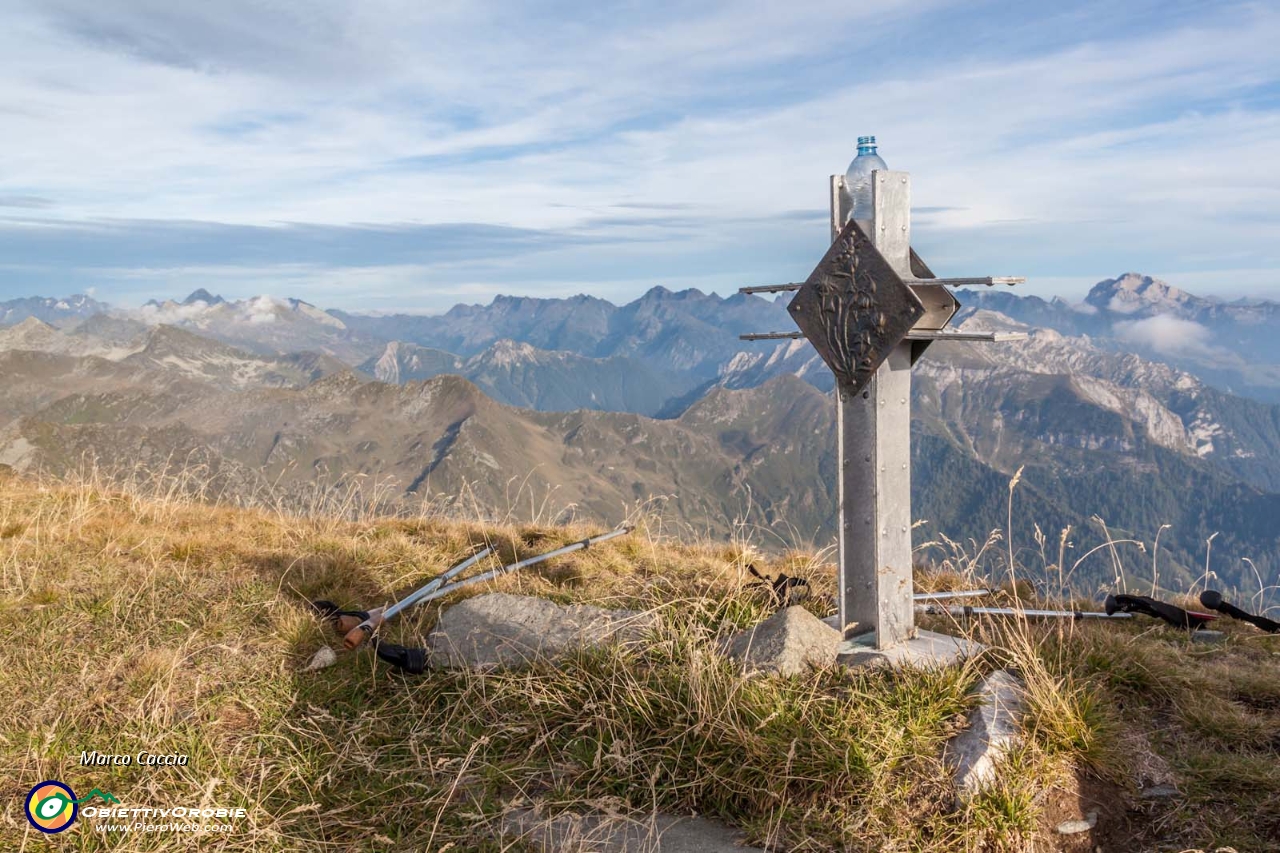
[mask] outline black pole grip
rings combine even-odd
[[[422,675],[428,667],[428,651],[424,648],[413,648],[382,642],[375,637],[373,643],[378,658],[408,674],[415,675]]]
[[[1280,633],[1280,623],[1265,617],[1254,615],[1240,609],[1223,600],[1221,594],[1212,590],[1206,590],[1200,594],[1200,602],[1205,606],[1241,621],[1249,623],[1268,633]]]

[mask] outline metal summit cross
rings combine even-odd
[[[740,288],[741,293],[797,291],[788,309],[801,331],[741,335],[744,340],[808,338],[834,374],[838,396],[838,627],[854,647],[893,650],[913,642],[924,642],[923,654],[931,657],[930,643],[950,640],[937,635],[917,641],[913,606],[910,489],[910,369],[935,340],[995,342],[1026,339],[1022,333],[944,331],[960,305],[947,287],[1020,283],[1024,278],[937,278],[910,246],[910,178],[907,172],[879,170],[872,173],[872,219],[856,222],[849,217],[851,203],[842,175],[831,176],[830,188],[832,245],[804,284]]]

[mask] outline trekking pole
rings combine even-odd
[[[1264,631],[1275,634],[1280,632],[1280,623],[1262,616],[1251,614],[1226,602],[1219,591],[1211,590],[1204,590],[1199,597],[1202,605],[1239,620],[1247,622]]]
[[[455,590],[493,579],[505,574],[578,550],[584,549],[599,543],[631,532],[634,528],[630,526],[623,526],[608,533],[582,540],[545,554],[539,555],[462,580],[426,595],[421,601],[429,601],[446,596]]]
[[[919,604],[915,606],[917,612],[933,615],[945,615],[971,617],[977,615],[1009,615],[1033,618],[1093,619],[1111,620],[1131,618],[1132,613],[1109,613],[1089,611],[1035,610],[1012,608],[959,606]]]
[[[387,607],[375,607],[369,610],[341,610],[335,603],[328,601],[311,602],[317,609],[331,614],[335,630],[345,639],[346,635],[375,621],[374,628],[383,621],[382,616]],[[423,587],[411,593],[395,606],[396,613],[418,602],[422,594],[438,588],[440,584],[475,564],[494,549],[486,548],[433,579]],[[347,646],[348,650],[356,647]]]
[[[993,590],[987,589],[979,589],[975,590],[949,591],[913,594],[913,601],[917,603],[917,610],[921,607],[920,602],[946,601],[950,600],[976,598],[991,595]]]
[[[416,598],[414,603],[424,603],[444,597],[459,589],[494,579],[504,574],[518,570],[570,552],[587,548],[593,545],[631,532],[635,528],[628,526],[623,526],[605,534],[588,538],[553,551],[494,569],[472,577],[443,586],[438,584],[432,590],[420,590],[421,594],[415,593]],[[356,648],[372,633],[372,629],[366,632],[363,623],[344,638],[344,644],[350,649]],[[451,570],[452,575],[456,575],[461,569]]]
[[[989,595],[993,592],[988,589],[978,589],[976,590],[950,591],[926,593],[918,593],[913,595],[913,600],[917,602],[928,601],[938,601],[980,597]]]
[[[395,604],[385,608],[378,608],[368,611],[367,618],[352,626],[350,622],[356,621],[350,616],[344,618],[348,620],[345,624],[340,616],[338,629],[344,633],[343,646],[349,650],[354,650],[364,643],[375,630],[404,610],[418,603],[447,581],[474,565],[493,552],[492,546],[488,546],[461,563],[451,568]]]

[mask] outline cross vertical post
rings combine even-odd
[[[874,648],[885,650],[913,637],[910,453],[911,342],[903,341],[895,346],[864,389],[854,392],[837,381],[838,504],[838,594],[840,627],[846,638],[874,629]],[[872,174],[873,220],[860,224],[884,259],[905,279],[910,277],[910,180],[906,172],[877,171]],[[833,240],[845,221],[848,196],[842,191],[843,176],[831,177]]]
[[[1017,284],[1021,277],[938,278],[911,248],[911,187],[908,172],[878,170],[871,172],[871,218],[848,221],[852,200],[841,174],[830,178],[831,246],[804,283],[742,287],[740,293],[796,292],[787,307],[799,331],[741,334],[743,341],[807,339],[834,374],[837,399],[838,603],[837,625],[846,641],[846,662],[956,659],[973,651],[970,641],[915,630],[912,562],[910,368],[933,341],[998,341],[1025,340],[1025,332],[946,331],[960,306],[948,288],[978,284]]]

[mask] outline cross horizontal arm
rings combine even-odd
[[[937,284],[954,287],[981,285],[989,286],[1000,285],[1006,285],[1010,286],[1027,282],[1025,277],[1001,276],[980,277],[936,278],[932,279],[905,279],[907,285],[918,284]]]
[[[977,342],[1007,342],[1028,340],[1027,332],[957,332],[935,331],[913,331],[907,333],[905,340]],[[750,341],[790,339],[804,339],[805,335],[799,331],[793,332],[777,332],[744,334],[739,336],[739,340]]]
[[[748,341],[791,339],[802,339],[806,336],[798,330],[793,332],[776,332],[743,334],[739,336],[739,340]]]
[[[951,341],[1010,342],[1028,340],[1028,334],[1023,332],[958,332],[936,331],[911,331],[906,336],[906,340]]]
[[[906,278],[902,280],[908,285],[940,285],[954,287],[984,285],[988,286],[1001,285],[1011,286],[1016,284],[1025,283],[1026,277],[1012,277],[989,276],[983,277],[935,278],[928,279]],[[746,294],[773,293],[796,291],[803,287],[803,283],[787,283],[789,284],[755,286],[739,288],[739,293]]]
[[[799,290],[803,285],[803,283],[787,283],[789,284],[756,286],[745,287],[739,288],[739,293],[744,294],[775,293]]]

